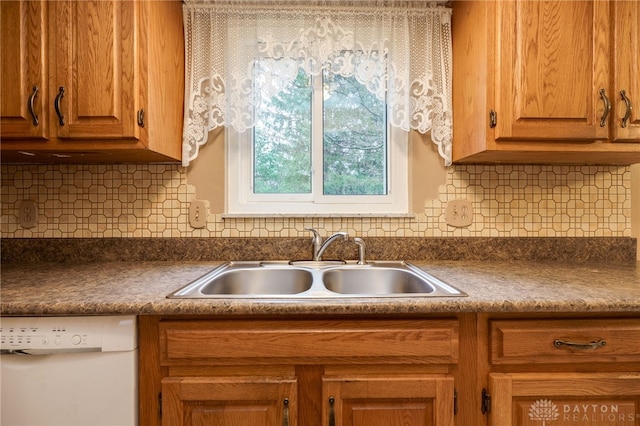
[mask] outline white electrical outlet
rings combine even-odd
[[[32,228],[36,226],[38,221],[38,214],[37,203],[32,200],[24,200],[19,203],[18,210],[18,221],[20,225],[24,228]]]
[[[191,202],[189,209],[189,222],[192,227],[197,229],[206,227],[208,211],[208,202],[201,200],[195,200]]]
[[[445,218],[448,225],[456,227],[466,227],[472,224],[473,214],[472,204],[469,200],[457,199],[457,200],[448,201],[445,213]]]

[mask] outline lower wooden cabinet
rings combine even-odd
[[[162,380],[162,424],[168,426],[193,425],[240,425],[271,426],[296,425],[297,385],[295,378],[262,377],[241,377],[169,377]]]
[[[459,323],[456,318],[397,320],[210,320],[140,318],[141,357],[158,360],[155,366],[141,359],[141,400],[140,425],[186,426],[205,425],[228,426],[454,426],[455,390],[454,371],[458,362]],[[154,395],[159,395],[155,408]]]
[[[322,377],[322,401],[317,401],[317,406],[321,406],[322,423],[308,419],[305,424],[356,426],[454,426],[453,404],[454,392],[454,381],[452,376],[442,375],[416,375],[403,378],[380,375],[363,376]],[[224,425],[269,426],[298,426],[298,381],[296,377],[284,378],[277,377],[239,376],[235,377],[167,377],[162,380],[162,424],[166,426]]]
[[[214,425],[219,426],[615,426],[640,426],[640,316],[633,312],[612,317],[595,314],[588,316],[534,313],[493,314],[464,312],[453,317],[341,319],[311,320],[303,318],[271,319],[243,319],[140,316],[140,426]]]
[[[499,373],[491,374],[489,380],[489,391],[492,397],[489,415],[489,424],[495,426],[509,425],[516,426],[534,425],[573,426],[579,425],[616,426],[634,426],[640,424],[640,374],[622,373]]]
[[[490,371],[487,392],[484,396],[484,406],[490,426],[531,426],[538,425],[561,426],[640,426],[640,317],[625,319],[584,318],[580,319],[500,319],[490,321]]]
[[[404,377],[385,377],[381,375],[373,377],[323,377],[323,425],[336,426],[400,426],[413,425],[454,426],[454,412],[452,403],[454,399],[454,380],[452,376],[444,375],[420,375]]]

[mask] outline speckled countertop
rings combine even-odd
[[[168,294],[218,266],[220,261],[143,261],[121,262],[2,264],[0,314],[8,316],[35,315],[182,314],[239,315],[397,315],[457,312],[640,312],[640,262],[596,263],[582,263],[549,261],[421,260],[412,262],[435,276],[467,293],[469,297],[423,298],[418,297],[343,299],[247,299],[221,300],[167,299]]]

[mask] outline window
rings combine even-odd
[[[375,214],[407,212],[407,175],[406,132],[399,130],[393,132],[387,121],[386,102],[378,98],[353,76],[345,77],[326,71],[317,76],[312,76],[299,69],[295,78],[275,93],[261,95],[262,102],[255,112],[256,122],[251,131],[242,133],[227,131],[228,170],[236,170],[235,174],[228,174],[228,213],[282,214],[287,213]],[[278,61],[271,58],[257,61],[255,79],[259,81],[269,77],[278,67]],[[390,143],[392,133],[395,137],[394,143]]]
[[[450,70],[450,9],[422,2],[404,1],[382,2],[375,0],[307,0],[303,2],[271,0],[216,0],[209,2],[187,0],[184,5],[187,48],[187,91],[183,159],[185,165],[196,156],[209,131],[225,125],[227,160],[227,209],[230,214],[402,214],[408,211],[407,143],[409,130],[429,131],[446,163],[450,160],[451,119],[450,100],[450,76],[445,71]],[[412,41],[421,49],[411,49]],[[430,43],[438,48],[423,48]]]

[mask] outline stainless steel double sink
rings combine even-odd
[[[412,264],[402,261],[372,261],[362,265],[354,263],[326,261],[254,261],[250,262],[228,262],[167,296],[169,298],[309,298],[384,297],[440,297],[467,296],[464,292],[434,277]]]

